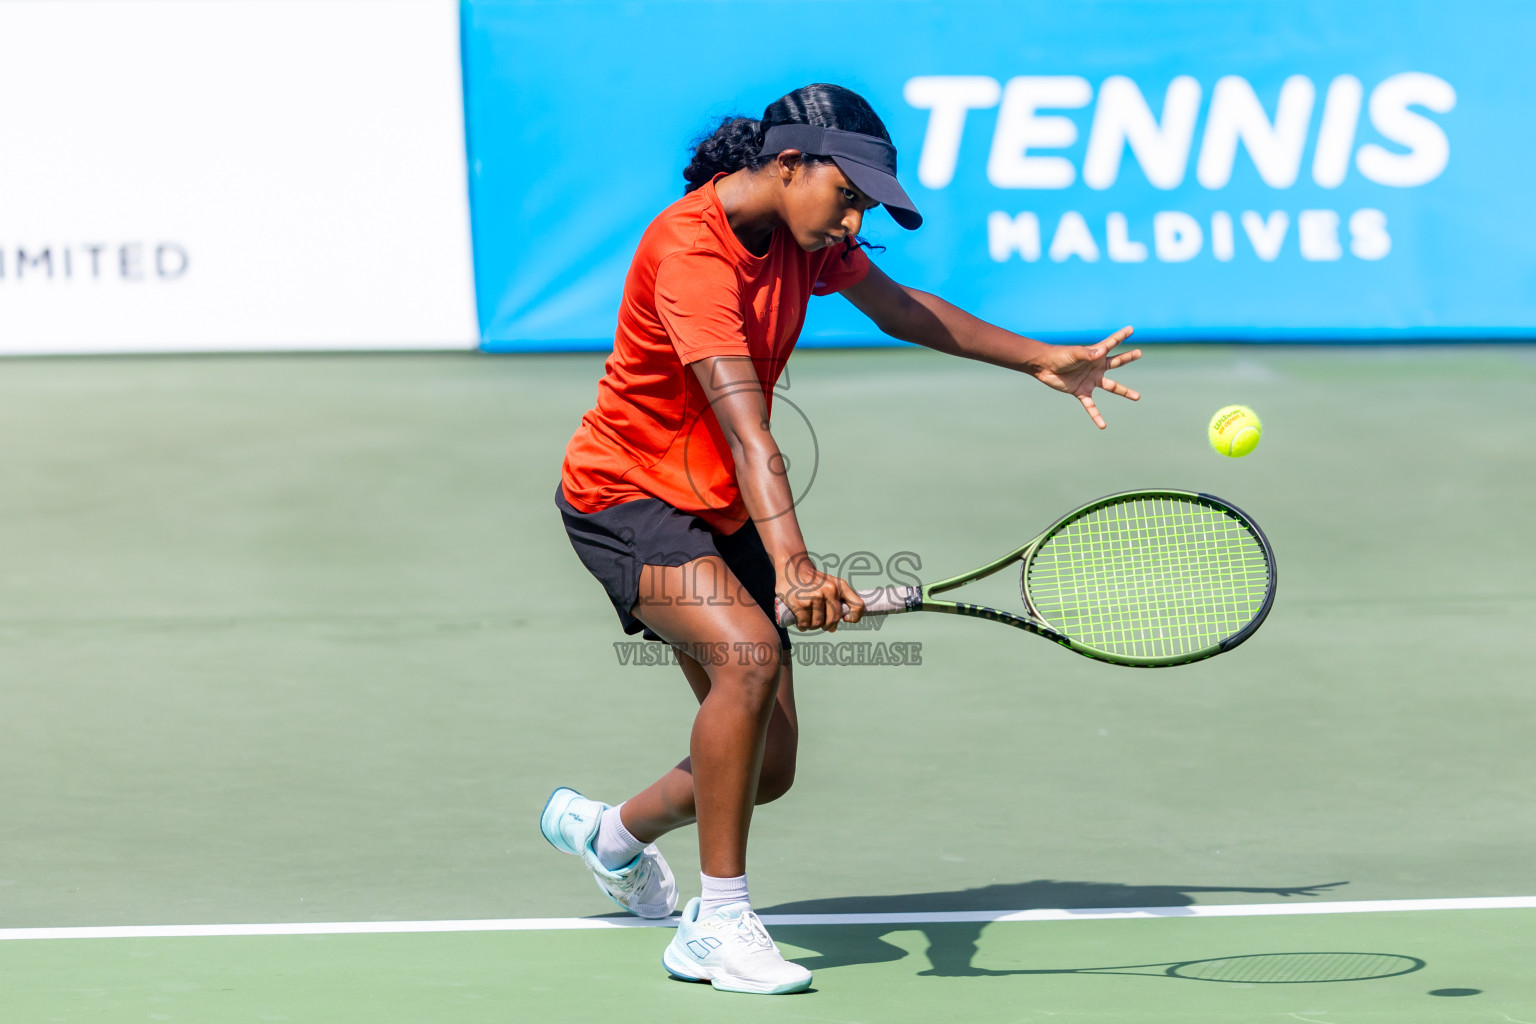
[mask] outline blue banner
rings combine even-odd
[[[464,0],[463,35],[476,281],[482,339],[489,350],[609,348],[626,269],[644,227],[681,192],[691,142],[714,118],[734,112],[756,117],[771,100],[808,82],[831,81],[862,93],[886,122],[900,154],[900,177],[927,220],[917,233],[902,231],[880,210],[865,219],[864,237],[887,248],[873,258],[899,282],[934,292],[1003,327],[1052,340],[1090,339],[1129,322],[1143,339],[1343,340],[1536,337],[1536,138],[1528,105],[1536,94],[1536,69],[1526,52],[1536,35],[1536,4],[1525,2],[1146,0],[931,3],[797,0],[609,3]],[[814,299],[801,344],[881,344],[877,330],[844,300]]]

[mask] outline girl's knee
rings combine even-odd
[[[710,672],[711,693],[725,695],[764,711],[772,707],[776,699],[781,675],[776,657],[765,664],[749,650],[737,650],[727,659],[726,664],[713,667]]]

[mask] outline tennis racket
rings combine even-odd
[[[1034,539],[988,564],[939,582],[861,591],[867,615],[930,611],[982,618],[1023,629],[1093,659],[1134,667],[1159,667],[1192,663],[1233,649],[1254,634],[1271,609],[1276,585],[1275,559],[1267,538],[1251,518],[1226,501],[1204,493],[1160,489],[1122,492],[1098,499],[1065,514]],[[939,599],[938,595],[1017,564],[1021,566],[1022,614],[959,601]],[[778,622],[787,627],[795,625],[794,615],[778,601]]]
[[[1007,971],[997,973],[1020,974],[1124,974],[1174,977],[1199,981],[1252,984],[1294,984],[1357,981],[1399,976],[1422,969],[1427,964],[1419,958],[1393,954],[1345,952],[1306,952],[1300,953],[1254,954],[1163,964],[1134,965],[1121,967]]]

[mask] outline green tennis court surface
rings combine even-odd
[[[928,579],[997,557],[1082,500],[1130,487],[1169,486],[1217,493],[1255,516],[1275,544],[1280,594],[1262,631],[1234,654],[1177,670],[1117,670],[987,623],[918,615],[830,640],[921,642],[921,665],[797,667],[803,758],[795,791],[757,814],[750,867],[755,902],[769,914],[853,914],[1536,896],[1531,634],[1536,360],[1529,348],[1294,349],[1159,347],[1120,376],[1147,396],[1138,406],[1105,397],[1109,431],[1098,433],[1072,401],[1007,372],[915,351],[797,354],[774,409],[811,548],[826,554],[915,555]],[[534,823],[545,795],[558,783],[613,801],[642,785],[684,752],[692,702],[676,668],[620,663],[613,613],[566,543],[551,501],[563,445],[594,395],[600,356],[441,356],[19,360],[0,377],[0,621],[8,696],[0,725],[0,928],[584,917],[610,910],[575,862],[548,849]],[[0,941],[0,1020],[245,1020],[702,1020],[707,1013],[855,1021],[927,1020],[1536,1021],[1531,909],[1272,917],[774,927],[818,974],[810,996],[759,1002],[665,980],[657,930]],[[1339,950],[1416,958],[1424,968],[1375,980],[1280,985],[1097,973],[1088,968]],[[1264,441],[1249,459],[1220,459],[1203,440],[1210,412],[1233,401],[1264,417]],[[687,894],[697,874],[691,829],[663,842]],[[980,583],[978,600],[1004,600],[1012,581]]]
[[[581,1021],[619,1018],[651,1021],[778,1020],[873,1022],[982,1021],[1360,1021],[1530,1021],[1536,989],[1530,978],[1533,912],[1504,910],[1462,913],[1365,914],[1326,918],[1124,921],[989,925],[984,931],[952,925],[889,929],[776,927],[780,947],[817,971],[813,992],[780,1000],[718,994],[707,986],[669,980],[659,966],[659,934],[652,929],[589,932],[6,942],[7,1020],[323,1021]],[[1406,972],[1369,980],[1288,984],[1286,967],[1308,968],[1308,951],[1370,952],[1378,970]],[[1276,968],[1262,981],[1205,980],[1197,967],[1170,976],[1162,963],[1203,957],[1263,959]],[[1238,977],[1265,978],[1264,971],[1244,975],[1237,960],[1225,961]]]

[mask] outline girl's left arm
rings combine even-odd
[[[1110,354],[1133,331],[1128,325],[1092,346],[1057,346],[1018,335],[988,323],[934,295],[901,285],[872,265],[866,277],[841,292],[887,335],[957,356],[974,359],[1029,374],[1050,387],[1077,397],[1100,430],[1106,426],[1092,398],[1096,387],[1135,401],[1140,394],[1103,375],[1142,356],[1141,350]]]

